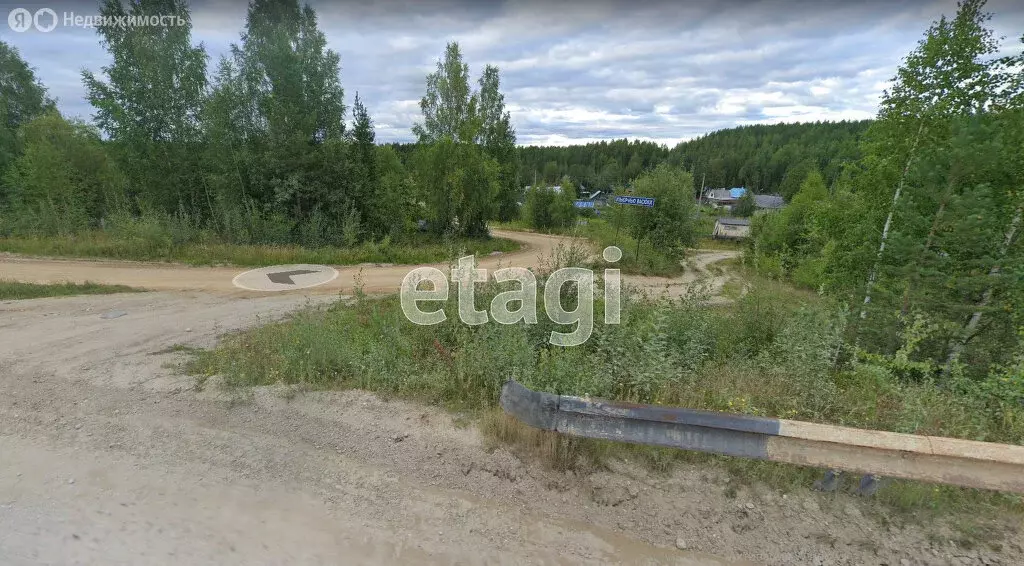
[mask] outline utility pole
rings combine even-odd
[[[702,175],[701,187],[698,200],[698,211],[699,213],[699,208],[702,204],[703,193],[705,189],[706,171]]]

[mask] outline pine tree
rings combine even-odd
[[[386,216],[383,201],[386,197],[380,193],[380,181],[375,142],[375,135],[371,117],[357,93],[353,105],[353,125],[350,131],[351,142],[350,146],[351,154],[350,160],[353,170],[351,177],[351,196],[355,209],[359,212],[364,230],[373,237],[378,238],[390,232],[394,219]]]

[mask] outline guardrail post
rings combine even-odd
[[[839,486],[842,473],[840,470],[829,470],[825,472],[823,479],[814,481],[813,488],[818,491],[829,492],[833,492],[837,490]]]
[[[880,486],[880,479],[877,475],[869,474],[862,477],[859,485],[854,494],[865,497],[869,497],[875,494]]]
[[[544,430],[555,430],[559,401],[559,396],[549,393],[533,391],[514,381],[508,381],[502,388],[500,404],[506,412],[515,416],[527,425]]]

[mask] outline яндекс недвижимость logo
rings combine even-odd
[[[45,7],[32,11],[26,8],[20,7],[10,10],[8,17],[8,25],[12,31],[20,33],[26,32],[33,28],[37,31],[45,33],[52,31],[59,25],[66,27],[78,27],[82,28],[156,26],[163,27],[182,26],[186,24],[186,19],[179,15],[157,15],[128,14],[112,16],[96,14],[90,15],[77,14],[73,12],[66,12],[59,14],[53,9]]]

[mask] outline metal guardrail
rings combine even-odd
[[[895,433],[672,407],[603,401],[533,391],[510,379],[503,385],[500,403],[505,412],[533,427],[575,436],[661,446],[830,469],[818,487],[829,491],[836,487],[837,470],[868,474],[858,490],[869,495],[876,488],[875,475],[967,487],[1024,493],[1024,446]]]

